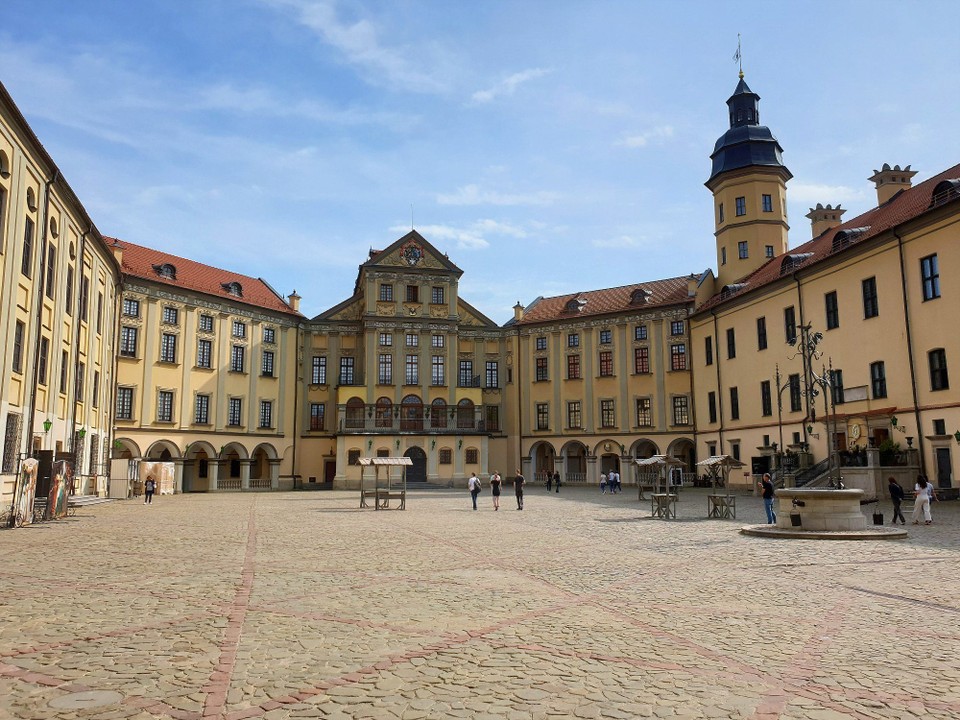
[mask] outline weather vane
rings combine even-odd
[[[736,52],[733,57],[734,61],[739,63],[739,78],[743,80],[744,74],[742,68],[741,38],[740,32],[738,34],[738,46]]]

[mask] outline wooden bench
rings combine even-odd
[[[376,510],[385,509],[389,509],[391,500],[399,500],[399,505],[397,509],[405,510],[405,499],[406,491],[402,490],[390,490],[383,488],[378,488],[374,491],[375,499],[375,504],[374,506]]]
[[[669,493],[654,493],[651,497],[651,517],[666,519],[676,518],[676,505],[677,495]]]
[[[720,495],[712,494],[707,496],[708,502],[708,518],[725,519],[736,519],[736,496],[730,495]]]

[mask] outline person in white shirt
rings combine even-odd
[[[474,511],[478,510],[477,503],[477,497],[482,488],[481,482],[474,472],[471,475],[468,481],[468,488],[471,495]]]

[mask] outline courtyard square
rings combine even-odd
[[[157,497],[151,507],[134,500],[85,507],[68,519],[0,533],[0,719],[169,718],[180,720],[267,718],[731,718],[827,720],[845,718],[955,718],[960,716],[960,602],[955,591],[960,505],[935,502],[933,526],[906,526],[911,537],[895,541],[801,541],[747,537],[738,528],[764,520],[762,499],[740,495],[737,520],[706,520],[706,490],[684,489],[676,521],[654,520],[633,487],[611,497],[593,488],[563,486],[559,495],[529,484],[522,513],[508,485],[497,513],[486,485],[474,513],[466,489],[409,492],[406,511],[360,510],[358,492],[224,493]],[[889,523],[891,506],[879,504]]]

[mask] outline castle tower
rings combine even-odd
[[[714,201],[718,271],[718,287],[737,282],[774,257],[786,252],[788,245],[788,227],[786,209],[786,182],[793,176],[781,161],[782,148],[767,126],[760,125],[758,96],[747,85],[742,77],[728,102],[730,127],[718,140],[712,155],[712,173],[706,185],[713,193]]]

